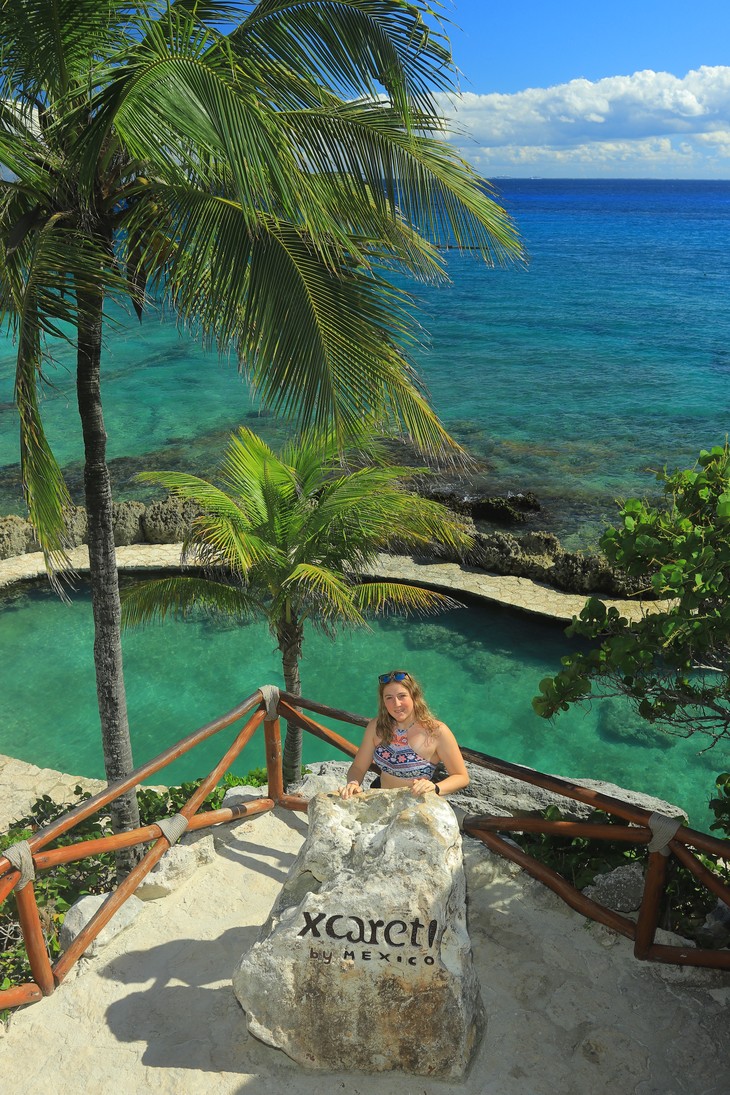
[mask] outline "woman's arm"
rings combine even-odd
[[[447,778],[438,783],[438,794],[445,795],[457,791],[467,786],[470,780],[459,746],[451,730],[445,724],[441,723],[438,732],[437,754],[439,761],[446,767],[448,774]],[[436,785],[432,780],[424,779],[417,779],[412,786],[412,792],[417,795],[422,795],[436,790]]]
[[[362,791],[361,783],[372,762],[375,748],[377,744],[375,730],[377,721],[373,719],[367,724],[362,742],[356,754],[348,771],[346,785],[340,792],[340,797],[347,798],[359,793]]]

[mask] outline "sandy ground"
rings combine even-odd
[[[514,866],[490,855],[478,842],[465,838],[470,930],[488,1021],[487,1032],[467,1081],[457,1086],[393,1072],[379,1075],[310,1072],[247,1034],[245,1017],[231,991],[232,970],[255,939],[306,833],[306,817],[279,810],[215,830],[218,857],[169,897],[147,903],[137,921],[118,936],[97,958],[83,960],[52,997],[15,1013],[0,1042],[0,1090],[6,1095],[52,1095],[163,1092],[172,1095],[326,1095],[341,1091],[363,1095],[549,1095],[725,1095],[730,1064],[730,975],[636,962],[627,941],[579,916]]]

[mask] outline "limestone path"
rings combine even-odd
[[[585,603],[587,595],[565,593],[526,578],[496,575],[474,568],[454,563],[419,563],[409,556],[396,556],[381,554],[372,577],[409,580],[458,594],[460,591],[484,600],[539,615],[568,620],[579,613]],[[158,545],[140,544],[117,548],[117,562],[121,569],[146,570],[176,568],[180,563],[181,544]],[[45,570],[42,553],[30,553],[0,561],[0,589],[15,582],[44,576]],[[651,610],[651,605],[632,600],[606,600],[606,605],[614,605],[625,615],[636,619],[646,610]],[[71,563],[81,573],[88,571],[88,549],[83,546],[70,551]]]

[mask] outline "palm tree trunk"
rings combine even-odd
[[[303,625],[296,620],[281,618],[277,625],[278,646],[282,656],[282,667],[286,691],[295,696],[301,696],[301,685],[299,669],[303,639]],[[302,755],[302,730],[287,721],[283,753],[283,776],[285,787],[301,779]]]
[[[100,377],[103,298],[102,292],[91,293],[79,291],[77,295],[79,306],[77,368],[77,399],[83,434],[85,455],[84,479],[94,626],[94,659],[104,761],[107,780],[112,783],[128,775],[133,769],[123,670],[121,642],[121,611],[113,532],[113,507],[110,477],[106,461],[106,435],[102,410]],[[113,802],[110,808],[114,830],[119,833],[140,826],[136,792],[132,791]],[[117,871],[120,876],[127,874],[138,858],[136,848],[118,854]]]

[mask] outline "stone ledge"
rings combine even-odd
[[[371,577],[413,581],[447,592],[465,593],[485,601],[537,615],[568,621],[583,608],[588,595],[565,593],[527,578],[492,574],[459,564],[443,562],[421,563],[408,556],[380,555]],[[117,564],[121,570],[144,570],[173,569],[180,566],[181,543],[171,544],[139,544],[120,547],[116,549]],[[46,574],[43,553],[35,552],[0,561],[0,590],[20,581],[42,577]],[[609,606],[614,606],[629,619],[639,619],[647,612],[656,611],[662,603],[615,599],[602,599]],[[69,551],[73,568],[80,573],[89,572],[88,547],[82,546]]]

